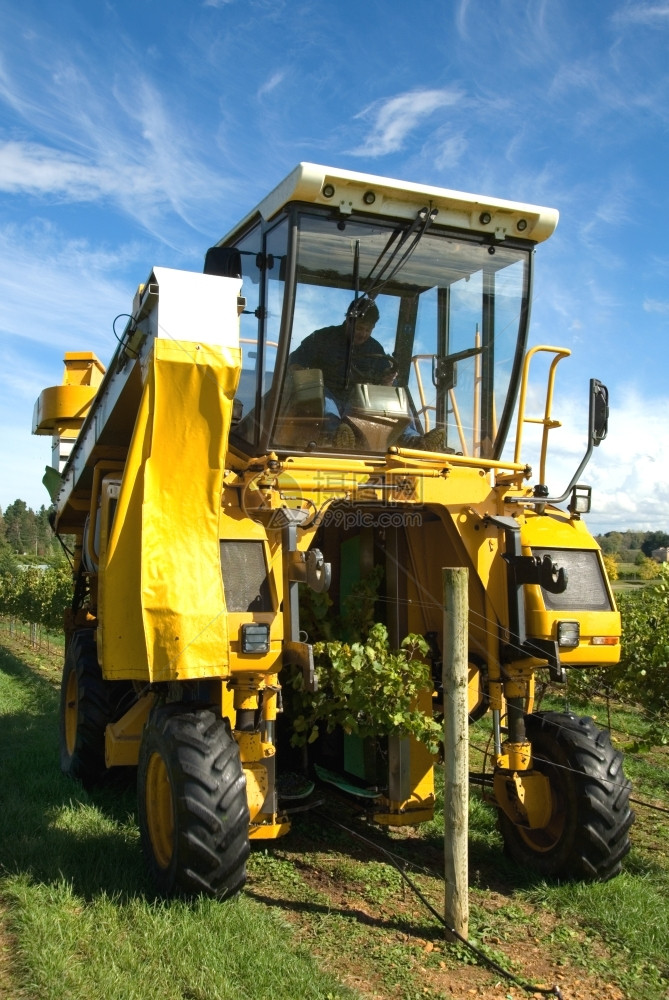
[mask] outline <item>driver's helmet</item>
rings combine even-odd
[[[363,320],[367,323],[377,324],[380,315],[378,308],[373,300],[364,295],[351,302],[347,310],[346,317],[350,320]]]

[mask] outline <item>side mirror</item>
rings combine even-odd
[[[595,379],[590,379],[589,427],[589,434],[587,451],[583,459],[566,490],[561,496],[550,498],[546,487],[539,485],[535,487],[535,497],[533,501],[544,506],[548,503],[557,504],[564,502],[571,493],[572,495],[569,508],[571,514],[577,516],[590,510],[591,496],[591,490],[589,486],[576,485],[592,454],[593,448],[606,438],[608,430],[609,398],[607,387]]]
[[[591,439],[594,446],[598,446],[602,440],[606,438],[608,430],[609,404],[608,388],[596,379],[590,379],[590,387]]]
[[[237,248],[214,246],[207,250],[203,272],[207,274],[233,278],[241,278],[242,274],[241,257],[240,252]]]

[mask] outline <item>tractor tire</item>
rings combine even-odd
[[[107,725],[118,717],[121,703],[134,697],[130,682],[104,680],[98,661],[95,630],[83,629],[74,633],[69,643],[64,664],[61,686],[60,711],[60,765],[63,772],[89,788],[101,783],[109,774],[105,764],[105,730]]]
[[[543,877],[570,880],[605,881],[620,873],[622,860],[630,848],[629,831],[635,816],[629,804],[631,785],[623,773],[622,754],[612,747],[608,732],[599,729],[590,717],[578,717],[568,713],[545,712],[525,716],[527,738],[531,743],[535,769],[549,778],[553,802],[551,819],[545,828],[531,829],[518,826],[500,809],[499,823],[507,854],[520,865],[533,870]]]
[[[233,896],[242,888],[246,879],[246,860],[249,854],[249,812],[246,793],[246,781],[237,745],[226,723],[209,708],[192,709],[182,704],[170,704],[153,709],[143,733],[138,770],[138,812],[142,846],[151,875],[160,895],[168,897],[204,894],[218,898]]]

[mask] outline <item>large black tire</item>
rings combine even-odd
[[[133,697],[132,684],[124,681],[108,681],[104,679],[98,662],[95,633],[94,629],[83,629],[74,633],[69,643],[64,664],[61,687],[60,712],[60,763],[62,771],[89,789],[104,780],[108,774],[105,763],[105,728],[109,722],[115,721],[126,703],[129,708]]]
[[[500,808],[499,821],[507,852],[518,864],[535,871],[543,877],[606,881],[620,872],[622,860],[630,849],[629,830],[635,817],[629,803],[631,784],[624,776],[621,753],[612,747],[608,732],[599,729],[590,717],[578,717],[568,713],[548,712],[525,716],[527,738],[531,742],[535,769],[548,776],[553,800],[551,819],[546,827],[533,830],[516,825]]]
[[[138,770],[138,811],[142,846],[151,875],[162,896],[190,896],[202,893],[219,898],[231,896],[242,888],[246,879],[246,862],[249,852],[249,812],[246,793],[246,782],[237,745],[226,723],[211,710],[171,704],[154,709],[143,733]]]

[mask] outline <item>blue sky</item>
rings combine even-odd
[[[43,387],[60,383],[64,350],[93,350],[106,362],[114,351],[113,317],[129,309],[135,289],[155,265],[201,270],[204,252],[302,160],[559,208],[561,219],[555,235],[538,249],[531,342],[567,345],[573,353],[559,368],[555,414],[565,425],[553,435],[550,491],[562,492],[584,451],[588,378],[597,377],[609,386],[612,410],[609,437],[597,451],[583,479],[594,486],[593,532],[629,528],[669,530],[669,287],[665,216],[669,217],[669,0],[367,0],[363,3],[346,0],[64,0],[48,5],[41,0],[0,1],[0,334],[2,353],[0,508],[20,497],[34,508],[49,501],[40,479],[50,456],[50,439],[30,437],[32,404]]]

